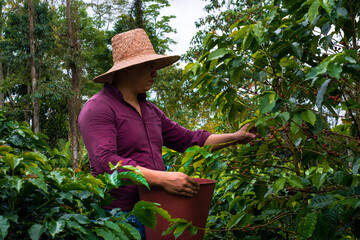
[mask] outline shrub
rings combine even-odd
[[[130,215],[135,215],[147,226],[154,228],[156,224],[155,212],[170,220],[169,214],[160,208],[158,204],[141,201],[137,203],[132,212],[126,213],[117,208],[109,212],[101,208],[112,200],[107,191],[113,188],[136,183],[147,185],[146,181],[133,166],[112,166],[113,170],[121,168],[127,170],[121,172],[115,171],[111,174],[105,174],[94,178],[90,173],[66,168],[59,168],[57,164],[63,155],[58,152],[50,151],[46,142],[46,136],[42,134],[34,134],[25,123],[19,124],[0,115],[0,167],[0,235],[2,239],[92,239],[140,239],[140,234],[132,224],[124,222]]]
[[[205,37],[201,55],[197,62],[188,64],[184,71],[187,77],[192,80],[194,90],[206,99],[213,99],[212,110],[225,121],[223,128],[230,125],[230,131],[237,130],[242,124],[250,123],[256,126],[263,137],[249,144],[212,153],[196,148],[190,149],[178,162],[186,173],[215,178],[218,182],[208,226],[208,239],[350,239],[359,238],[360,189],[359,185],[360,139],[360,85],[359,28],[359,3],[354,1],[292,1],[283,0],[267,2],[253,1],[260,13],[254,15],[251,8],[245,16],[237,11],[237,6],[226,8],[225,14],[231,11],[234,23],[221,33],[212,31]]]

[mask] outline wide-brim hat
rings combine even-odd
[[[105,73],[94,78],[93,81],[99,83],[112,82],[113,78],[114,72],[121,70],[140,64],[148,62],[154,62],[154,68],[158,70],[174,63],[180,59],[180,56],[176,55],[169,56],[156,54],[148,36],[144,30],[139,28],[115,35],[112,39],[112,43],[113,67]]]

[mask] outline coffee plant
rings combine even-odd
[[[279,0],[260,5],[261,12],[256,15],[239,16],[228,31],[210,31],[204,39],[201,54],[197,62],[189,63],[184,70],[185,77],[193,81],[192,90],[205,98],[213,98],[212,111],[227,123],[217,127],[219,131],[236,131],[242,124],[250,123],[256,126],[262,137],[246,145],[232,147],[218,152],[194,147],[181,157],[168,150],[163,157],[177,170],[203,177],[211,177],[218,181],[207,227],[207,239],[352,239],[359,238],[360,188],[359,184],[360,138],[360,55],[359,51],[360,15],[360,1],[312,0],[305,1],[293,0]]]
[[[148,185],[141,174],[131,166],[112,166],[112,170],[117,170],[110,174],[106,173],[95,178],[88,172],[59,167],[67,156],[58,151],[49,149],[46,142],[47,138],[42,134],[34,134],[25,123],[20,124],[15,121],[6,118],[0,113],[0,232],[1,239],[96,239],[141,239],[140,234],[134,226],[125,221],[131,215],[137,216],[142,223],[149,227],[154,228],[156,224],[156,213],[170,220],[170,215],[163,209],[159,208],[159,204],[142,201],[138,202],[131,212],[122,212],[120,208],[107,211],[100,207],[110,203],[112,199],[107,192],[113,188],[136,183]]]

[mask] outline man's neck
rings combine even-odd
[[[120,91],[125,101],[132,104],[133,102],[134,104],[138,103],[137,94],[136,92],[131,89],[122,87],[121,87],[116,88]]]

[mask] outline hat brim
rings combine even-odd
[[[112,82],[113,80],[113,76],[114,72],[128,68],[137,65],[148,62],[153,62],[155,63],[154,67],[158,70],[170,65],[176,62],[181,58],[177,55],[167,56],[156,54],[150,54],[148,55],[143,55],[137,56],[118,62],[109,70],[105,73],[98,76],[93,79],[94,82],[99,83]]]

